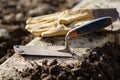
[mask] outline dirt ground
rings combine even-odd
[[[30,68],[27,68],[23,71],[17,71],[17,69],[15,69],[17,73],[18,74],[23,78],[28,78],[28,77],[32,80],[120,80],[120,46],[117,44],[112,43],[108,43],[101,48],[95,48],[95,49],[91,51],[90,56],[83,61],[82,64],[79,64],[79,61],[77,64],[73,64],[61,66],[57,61],[58,60],[53,60],[50,65],[47,64],[47,60],[45,60],[42,62],[42,66],[41,66],[34,62],[35,63],[31,63],[32,66],[34,66],[34,69]],[[11,35],[8,37],[0,37],[0,64],[1,64],[7,59],[14,54],[13,47],[13,45],[24,45],[31,41],[35,36],[28,32],[24,29],[25,23],[26,20],[30,17],[37,16],[45,14],[53,13],[59,11],[61,11],[68,8],[72,8],[76,3],[72,4],[70,4],[69,0],[0,0],[0,13],[1,11],[0,18],[0,28],[5,28],[8,32]],[[40,12],[35,11],[39,6],[41,3],[46,5],[49,6],[42,9],[40,9],[44,11]],[[69,2],[69,5],[65,5],[68,4]],[[76,2],[78,1],[76,0],[75,0]],[[64,9],[63,7],[64,4]]]
[[[33,67],[34,65],[34,69],[30,68],[26,68],[26,69],[22,71],[17,71],[19,70],[15,69],[19,75],[23,78],[29,78],[31,80],[120,80],[120,63],[120,53],[119,55],[120,50],[120,46],[119,46],[116,44],[110,43],[108,43],[101,48],[95,48],[95,49],[91,51],[90,56],[83,61],[82,64],[79,64],[79,62],[75,64],[70,64],[62,66],[56,61],[58,60],[53,60],[48,66],[47,62],[49,61],[45,60],[42,62],[42,66],[38,65],[36,62],[32,63],[30,63]]]

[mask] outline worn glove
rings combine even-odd
[[[26,27],[25,28],[32,33],[38,36],[44,37],[48,37],[62,35],[66,35],[67,32],[71,29],[75,27],[76,27],[76,24],[77,26],[79,22],[79,25],[86,21],[86,20],[90,20],[93,19],[92,11],[88,9],[80,9],[78,10],[66,10],[62,12],[57,13],[43,16],[36,17],[28,19],[26,23],[27,23]]]

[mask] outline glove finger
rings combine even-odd
[[[65,13],[59,20],[59,22],[65,24],[69,24],[74,21],[81,20],[88,20],[93,19],[93,17],[92,10],[88,9],[79,9],[81,10],[76,10],[74,11],[70,10]]]
[[[54,28],[51,28],[51,29],[45,32],[41,33],[41,36],[44,37],[48,37],[61,35],[66,35],[67,33],[67,32],[71,29],[64,26],[60,25]]]
[[[39,29],[50,28],[56,25],[56,22],[53,22],[49,23],[42,23],[30,24],[26,25],[25,28],[25,29],[29,30],[27,29]]]
[[[48,21],[46,20],[53,21],[55,20],[59,17],[57,16],[61,14],[61,12],[58,13],[56,13],[47,15],[41,16],[30,18],[26,21],[26,24],[32,24],[42,22]]]
[[[46,28],[44,29],[31,29],[30,32],[35,35],[37,36],[41,36],[41,33],[49,30],[51,28]]]
[[[78,20],[80,21],[75,21],[68,25],[68,27],[73,29],[74,28],[85,24],[91,21],[86,21]]]
[[[76,27],[81,26],[90,22],[92,22],[90,20],[88,21],[81,21],[76,23],[75,26]]]

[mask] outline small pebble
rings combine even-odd
[[[42,61],[42,65],[47,65],[48,59],[47,61],[46,59]]]
[[[46,5],[41,5],[37,7],[28,11],[28,15],[39,15],[44,14],[47,9],[49,9],[50,6]]]
[[[55,65],[58,63],[56,59],[54,59],[50,64],[50,66]]]
[[[13,14],[8,14],[10,15],[6,15],[3,17],[5,21],[9,22],[14,20],[15,15]]]
[[[0,37],[9,37],[10,36],[8,31],[6,29],[2,28],[0,30]]]
[[[17,21],[22,20],[23,16],[23,14],[21,13],[17,13],[16,15],[16,19]]]

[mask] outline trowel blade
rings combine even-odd
[[[63,52],[62,52],[58,50],[63,50],[64,48],[64,46],[43,46],[45,47],[39,46],[22,46],[16,45],[18,46],[14,46],[14,50],[16,54],[17,53],[21,55],[25,55],[38,56],[52,57],[72,57],[72,54],[71,53]]]

